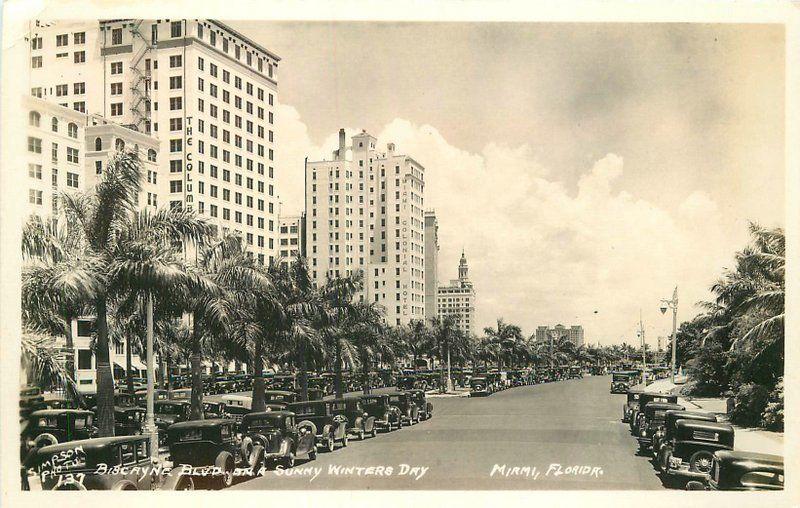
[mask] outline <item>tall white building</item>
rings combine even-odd
[[[127,19],[96,22],[33,22],[30,29],[30,94],[79,111],[95,114],[158,139],[160,148],[156,184],[159,205],[180,206],[195,209],[223,231],[237,231],[243,238],[249,251],[263,263],[275,258],[277,231],[277,194],[274,182],[274,106],[276,101],[278,56],[226,25],[214,20],[141,20]]]
[[[278,258],[284,267],[290,266],[299,255],[304,255],[305,235],[305,221],[302,214],[296,215],[280,217],[279,222],[279,230],[278,239],[279,245]]]
[[[536,341],[548,341],[552,338],[555,339],[564,338],[570,340],[577,348],[584,344],[584,331],[581,325],[573,325],[568,328],[561,324],[557,324],[553,328],[549,328],[546,326],[538,326],[536,330]]]
[[[474,286],[468,277],[468,264],[463,250],[458,269],[458,279],[452,279],[448,285],[438,287],[437,296],[437,316],[442,319],[452,317],[460,330],[465,333],[470,334],[476,332],[475,315],[476,294]]]
[[[306,247],[312,276],[319,285],[328,277],[343,276],[360,271],[364,273],[364,291],[358,296],[363,300],[377,302],[386,309],[387,323],[394,325],[406,323],[412,319],[424,319],[425,272],[424,207],[424,167],[409,156],[396,153],[394,144],[388,143],[386,152],[377,151],[376,139],[364,131],[352,137],[351,146],[346,146],[344,129],[339,131],[339,147],[330,159],[306,163]]]
[[[424,232],[425,244],[424,248],[425,258],[425,320],[431,320],[437,316],[437,299],[438,277],[438,253],[439,249],[438,238],[438,222],[434,211],[427,211],[424,216],[425,226]]]

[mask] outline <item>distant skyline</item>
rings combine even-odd
[[[522,326],[528,336],[541,324],[582,324],[587,343],[634,342],[640,307],[650,344],[669,332],[672,321],[658,312],[659,301],[679,285],[680,322],[696,315],[695,301],[708,298],[708,288],[747,241],[747,220],[784,227],[784,34],[781,25],[476,23],[227,22],[280,56],[276,135],[278,187],[286,214],[302,208],[303,158],[329,158],[339,126],[351,134],[363,128],[377,136],[381,145],[391,141],[426,167],[425,209],[437,209],[440,242],[439,271],[442,281],[454,277],[462,247],[466,252],[477,295],[477,325],[492,326],[498,317]]]

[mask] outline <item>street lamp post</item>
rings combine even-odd
[[[151,293],[148,293],[147,300],[147,308],[146,312],[147,326],[146,351],[147,371],[146,422],[146,430],[150,437],[150,449],[151,457],[158,457],[158,435],[154,417],[154,372],[153,341],[153,298]]]
[[[673,326],[671,342],[672,343],[671,356],[672,382],[675,383],[676,355],[676,337],[677,319],[678,297],[677,286],[676,286],[673,293],[672,299],[668,300],[666,299],[662,299],[660,309],[663,315],[668,310],[666,309],[671,308],[673,312]]]

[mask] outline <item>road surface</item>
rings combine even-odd
[[[647,457],[636,455],[636,442],[620,419],[624,396],[608,394],[610,376],[594,376],[576,380],[514,388],[481,398],[452,397],[431,399],[435,406],[433,419],[361,442],[351,440],[347,448],[338,447],[333,453],[319,453],[316,461],[297,460],[294,469],[269,472],[264,475],[237,481],[233,489],[553,489],[569,490],[590,489],[663,489],[662,485]]]

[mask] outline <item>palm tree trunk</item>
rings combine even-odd
[[[193,325],[191,360],[191,367],[192,385],[191,400],[190,419],[195,420],[199,420],[203,419],[203,413],[202,409],[203,397],[202,362],[200,335],[200,325],[196,315],[193,315],[192,321]]]
[[[264,369],[263,360],[263,339],[259,338],[255,343],[255,348],[253,361],[254,377],[253,376],[252,408],[253,412],[260,412],[266,410],[265,399],[265,382],[263,374]]]
[[[65,333],[66,347],[68,354],[66,355],[65,368],[70,379],[75,380],[75,358],[74,341],[72,331],[72,316],[69,316],[66,321]]]
[[[338,337],[336,336],[334,350],[335,348],[334,362],[335,360],[334,369],[334,389],[336,398],[340,398],[343,396],[342,381],[342,370],[341,347]]]
[[[133,376],[132,360],[131,341],[130,336],[126,335],[125,341],[126,355],[126,381],[128,393],[132,394],[134,393]]]
[[[114,393],[113,376],[110,363],[110,359],[107,316],[107,303],[104,296],[95,301],[97,338],[95,347],[96,363],[97,407],[95,421],[98,427],[99,437],[114,437]]]
[[[362,357],[362,368],[363,374],[362,388],[365,395],[370,393],[369,365],[369,361],[367,357]]]
[[[168,395],[168,399],[172,399],[172,392],[173,388],[171,376],[171,358],[169,354],[165,354],[166,378],[166,387]]]
[[[307,361],[306,345],[303,343],[300,348],[300,391],[301,401],[308,401],[308,384]]]

